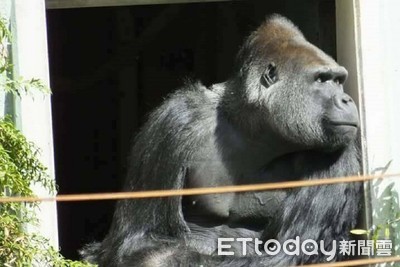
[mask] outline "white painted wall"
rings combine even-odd
[[[362,53],[362,73],[366,123],[366,136],[368,144],[369,155],[368,153],[369,170],[386,165],[389,160],[393,160],[391,167],[391,172],[400,172],[400,104],[399,106],[400,95],[400,1],[396,0],[382,0],[380,1],[359,1],[360,33],[360,46]]]
[[[357,0],[357,10],[359,18],[359,46],[361,53],[361,77],[363,85],[366,139],[368,147],[367,159],[369,172],[384,166],[392,160],[388,173],[400,173],[400,70],[400,1],[396,0],[367,1],[363,0]],[[400,179],[384,180],[379,186],[375,181],[371,188],[373,224],[381,224],[388,220],[396,219],[396,213],[400,212],[398,192],[400,194]],[[393,225],[391,237],[398,254],[400,251],[400,226]],[[393,189],[389,190],[392,185]]]
[[[363,131],[362,135],[364,147],[364,171],[372,174],[392,161],[387,173],[400,173],[400,64],[400,0],[337,0],[338,60],[343,62],[352,74],[350,78],[350,92],[355,93],[355,87],[359,88],[357,95],[361,114]],[[400,180],[396,178],[380,182],[375,180],[370,186],[370,198],[372,217],[368,223],[375,225],[384,225],[387,220],[392,220],[400,215],[399,199],[400,187]],[[391,227],[391,239],[398,255],[400,251],[400,223]],[[388,263],[387,266],[394,265]]]
[[[21,0],[11,1],[11,17],[13,20],[13,31],[14,39],[12,48],[13,52],[13,62],[15,66],[16,73],[22,76],[26,79],[35,78],[41,79],[45,84],[49,85],[49,76],[47,46],[47,38],[45,12],[45,4],[44,0]],[[49,169],[50,176],[54,177],[54,165],[52,125],[50,96],[46,96],[41,93],[37,92],[33,96],[23,96],[17,108],[17,121],[24,135],[37,146],[41,149],[41,160]],[[45,203],[40,205],[40,209],[37,213],[40,220],[40,232],[51,240],[52,245],[58,248],[58,233],[57,228],[56,203]],[[43,196],[47,194],[46,190],[36,186],[34,190],[37,195]],[[2,3],[7,0],[1,0]]]

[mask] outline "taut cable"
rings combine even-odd
[[[68,194],[46,197],[40,197],[30,196],[26,197],[22,196],[13,196],[0,198],[0,203],[19,202],[51,202],[55,201],[60,202],[85,201],[112,200],[127,199],[150,198],[165,197],[194,195],[217,194],[241,192],[264,191],[270,190],[285,189],[314,186],[328,185],[341,183],[362,182],[380,178],[381,179],[385,179],[400,176],[400,174],[380,174],[378,175],[373,175],[355,176],[328,178],[307,180],[257,184],[213,187],[192,188],[173,190],[153,190],[143,191],[121,192],[99,193],[73,194]]]

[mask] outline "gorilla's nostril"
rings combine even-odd
[[[346,96],[342,97],[342,103],[346,104],[350,102],[352,102],[352,100],[350,96]]]
[[[349,103],[353,102],[352,98],[349,96],[345,94],[338,94],[340,95],[335,95],[332,99],[334,104],[337,108],[342,109],[346,108]]]

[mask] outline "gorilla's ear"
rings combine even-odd
[[[277,65],[273,62],[271,62],[267,67],[263,74],[262,75],[261,79],[261,83],[264,87],[268,88],[269,87],[278,81],[278,76],[276,66]]]

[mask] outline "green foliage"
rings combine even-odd
[[[38,203],[0,203],[0,266],[11,267],[45,266],[66,267],[89,267],[94,265],[77,261],[67,260],[54,248],[50,245],[49,240],[31,230],[27,231],[26,227],[35,228],[39,223],[34,210],[38,207]],[[11,118],[0,118],[0,197],[15,196],[35,196],[30,186],[37,184],[43,186],[49,193],[54,194],[56,190],[55,182],[49,177],[46,167],[38,160],[39,150],[22,135],[15,127]],[[8,29],[6,20],[0,18],[0,90],[18,95],[29,92],[32,87],[44,92],[51,92],[39,79],[24,80],[24,78],[12,79],[12,65],[8,58],[8,46],[11,35]]]
[[[372,225],[369,229],[356,229],[352,230],[352,233],[358,235],[364,235],[369,239],[373,240],[376,246],[378,240],[391,240],[395,241],[400,239],[400,200],[398,192],[394,188],[395,182],[383,186],[383,179],[379,178],[370,183],[370,198],[376,200],[372,207],[372,214],[373,220],[376,224]],[[389,161],[386,166],[378,168],[372,171],[372,175],[378,174],[383,176],[387,171],[391,165],[391,161]],[[398,244],[393,243],[393,255],[397,255],[399,250]],[[399,266],[396,264],[392,266]],[[388,219],[388,215],[391,217]]]
[[[0,75],[2,76],[0,80],[0,88],[5,91],[11,93],[21,96],[21,93],[28,93],[30,88],[34,88],[45,93],[50,93],[50,90],[41,80],[32,78],[32,79],[27,80],[22,77],[15,77],[13,70],[13,65],[9,59],[8,52],[12,35],[11,34],[7,27],[8,23],[4,18],[0,18]]]
[[[53,248],[49,245],[49,241],[43,237],[34,233],[29,232],[24,229],[26,225],[36,226],[38,221],[33,210],[37,207],[38,203],[3,203],[0,207],[0,266],[30,266],[34,265],[41,266],[74,266],[78,267],[91,266],[87,264],[66,260]],[[55,185],[52,179],[47,175],[47,169],[38,161],[39,150],[31,143],[16,129],[9,118],[0,119],[0,196],[3,197],[12,195],[33,196],[31,188],[32,183],[38,183],[45,187],[50,193],[55,193]]]

